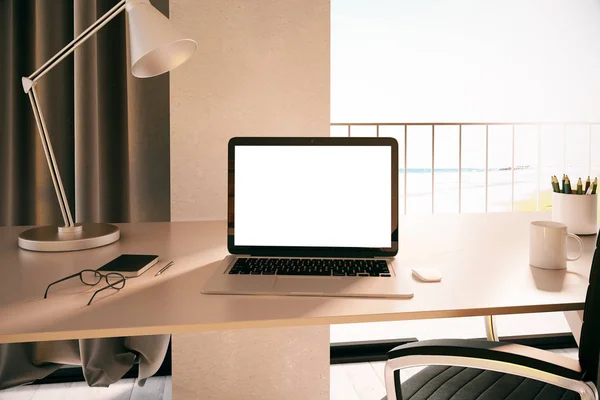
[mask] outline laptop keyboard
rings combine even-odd
[[[392,277],[385,260],[371,260],[331,259],[303,259],[281,258],[238,258],[229,273],[230,274],[267,275],[290,275],[313,276],[350,276],[373,277]]]

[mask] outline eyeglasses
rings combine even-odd
[[[107,289],[121,290],[125,285],[126,279],[122,274],[114,272],[106,274],[101,273],[96,270],[87,269],[49,284],[44,295],[44,299],[46,299],[51,286],[75,277],[79,277],[82,283],[88,286],[94,286],[100,283],[104,277],[104,279],[108,285],[96,291],[87,304],[89,306],[92,302],[97,294]]]

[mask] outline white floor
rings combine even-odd
[[[172,385],[171,376],[168,377],[154,377],[147,380],[144,387],[139,387],[136,382],[136,379],[125,379],[121,380],[107,388],[91,388],[84,382],[57,384],[33,385],[19,387],[6,390],[0,392],[0,400],[67,400],[74,399],[97,400],[172,400]]]
[[[330,371],[330,400],[378,400],[385,396],[384,370],[385,362],[375,362],[373,363],[367,363],[345,364],[332,365]],[[560,353],[573,358],[578,358],[577,349],[566,349],[564,350],[552,350],[556,353]],[[419,368],[413,368],[401,371],[401,380],[404,381],[421,369]]]

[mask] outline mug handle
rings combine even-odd
[[[574,261],[580,258],[583,252],[583,242],[577,235],[570,233],[567,234],[568,237],[576,239],[578,241],[579,245],[580,248],[579,253],[576,257],[572,258],[569,258],[567,255],[567,261]]]

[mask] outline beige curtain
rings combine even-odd
[[[170,219],[169,81],[168,74],[151,79],[135,79],[129,72],[124,12],[107,25],[94,37],[40,80],[38,87],[40,99],[72,213],[78,222],[166,221]],[[78,34],[114,5],[117,0],[0,0],[0,225],[21,225],[62,224],[62,219],[28,100],[21,87],[20,78],[29,75]],[[152,0],[153,5],[168,16],[168,0]]]

